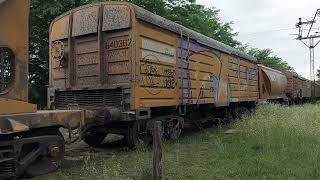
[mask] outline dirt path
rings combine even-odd
[[[85,160],[93,157],[106,158],[110,157],[120,150],[126,150],[126,149],[123,142],[121,137],[115,135],[111,135],[106,138],[104,143],[100,146],[96,148],[91,147],[84,142],[82,141],[74,143],[70,145],[66,145],[66,149],[65,156],[64,160],[62,164],[62,168],[68,168],[76,166],[82,166]]]

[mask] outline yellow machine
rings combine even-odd
[[[79,110],[49,111],[37,111],[36,105],[28,103],[28,38],[29,0],[0,0],[0,22],[1,26],[0,31],[0,179],[4,179],[13,178],[23,174],[30,176],[38,175],[50,172],[57,168],[64,154],[64,139],[59,130],[60,126],[70,129],[74,129],[80,126],[84,117],[84,112]]]

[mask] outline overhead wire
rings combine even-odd
[[[293,28],[288,28],[276,29],[270,30],[260,31],[249,33],[239,33],[239,35],[243,36],[247,36],[263,33],[274,32],[285,31],[297,29],[296,27],[291,27]],[[319,30],[320,32],[320,27],[316,27],[318,28],[312,28],[312,30]],[[308,31],[307,29],[303,29],[303,31]]]
[[[288,28],[274,29],[267,30],[263,31],[259,31],[250,33],[239,33],[239,35],[244,36],[248,36],[262,33],[273,32],[284,31],[296,29],[296,28],[291,27],[293,28]]]

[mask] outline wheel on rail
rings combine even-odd
[[[249,116],[250,112],[248,108],[241,106],[242,107],[238,107],[236,111],[236,116],[238,119],[242,119],[243,118]]]
[[[127,134],[125,136],[125,141],[127,146],[132,149],[135,149],[141,142],[139,135],[139,123],[137,122],[133,122],[128,125]]]
[[[249,109],[248,108],[243,106],[238,106],[240,107],[235,107],[232,111],[232,118],[235,119],[241,119],[249,115],[250,113]]]
[[[96,132],[93,130],[89,131],[87,131],[89,132],[85,134],[83,138],[83,141],[87,144],[92,147],[99,147],[104,140],[107,135],[107,133],[101,132]]]
[[[151,132],[150,131],[146,131],[148,132],[140,137],[140,138],[144,146],[148,146],[152,144],[153,140],[153,136]]]
[[[176,140],[180,137],[182,130],[182,126],[180,122],[179,121],[173,125],[174,126],[170,128],[170,132],[169,134],[170,140]]]
[[[62,134],[61,133],[58,129],[54,130],[50,130],[46,132],[43,132],[34,134],[34,137],[44,136],[48,136],[48,135],[52,136],[56,136],[62,139],[58,142],[56,144],[51,142],[52,145],[47,149],[47,154],[42,156],[39,156],[35,161],[31,163],[29,167],[25,170],[24,175],[27,177],[33,177],[43,175],[57,170],[61,165],[62,161],[64,157],[65,149],[64,139]],[[31,145],[28,147],[24,147],[27,148],[31,148],[29,149],[35,148]]]
[[[164,122],[165,124],[165,135],[167,138],[167,139],[175,141],[176,140],[179,138],[182,132],[184,121],[184,119],[180,117],[177,117],[173,116],[171,117],[167,117]]]

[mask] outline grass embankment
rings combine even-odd
[[[281,179],[320,179],[320,105],[312,105],[308,104],[301,106],[283,107],[276,105],[268,105],[260,107],[255,114],[233,124],[228,127],[207,129],[202,132],[187,134],[180,138],[178,142],[174,143],[166,142],[164,145],[164,156],[163,173],[164,179]],[[130,152],[116,152],[106,157],[97,156],[91,157],[82,164],[68,169],[64,169],[44,177],[47,179],[150,179],[151,165],[151,151],[147,149],[140,149]],[[225,131],[230,128],[239,130],[239,133],[225,134]]]

